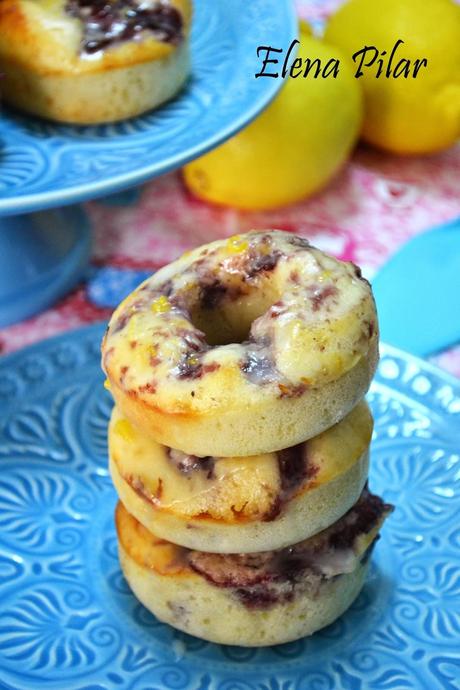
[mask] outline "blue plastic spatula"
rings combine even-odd
[[[460,218],[414,237],[402,247],[382,268],[372,281],[378,309],[382,340],[419,356],[426,356],[440,351],[460,341]]]

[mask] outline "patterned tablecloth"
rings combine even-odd
[[[90,202],[86,207],[94,226],[94,247],[92,263],[85,282],[52,308],[33,318],[0,331],[1,352],[9,352],[41,339],[109,316],[111,307],[149,273],[193,246],[254,228],[277,228],[293,231],[310,239],[312,243],[341,258],[357,262],[369,278],[402,244],[413,236],[439,223],[460,216],[460,199],[458,184],[460,177],[460,145],[438,155],[421,158],[400,158],[360,146],[343,170],[323,192],[301,203],[272,212],[245,213],[230,209],[212,207],[191,197],[184,187],[179,173],[166,175],[127,195],[103,202]],[[337,2],[310,1],[300,7],[302,14],[314,22],[320,22]],[[435,362],[460,377],[460,346],[433,358]]]

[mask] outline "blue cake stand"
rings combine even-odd
[[[75,207],[54,211],[50,209],[122,192],[179,167],[214,147],[246,125],[269,103],[283,83],[281,79],[254,78],[261,66],[256,50],[259,44],[287,48],[297,33],[297,22],[293,4],[288,0],[267,0],[263,3],[248,3],[244,0],[216,3],[205,0],[195,0],[192,36],[192,76],[184,90],[169,104],[143,116],[116,124],[81,127],[64,126],[25,116],[5,109],[0,120],[0,327],[23,319],[49,306],[81,279],[90,255],[90,228],[84,211]]]
[[[44,211],[31,214],[0,218],[0,328],[22,320],[44,309],[69,290],[82,278],[89,258],[91,245],[91,235],[87,216],[79,206]]]

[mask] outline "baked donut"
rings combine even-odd
[[[191,11],[190,0],[48,0],[1,0],[0,5],[0,70],[6,75],[2,82],[2,95],[5,101],[25,111],[57,121],[80,124],[110,122],[131,117],[152,109],[174,96],[184,83],[189,73],[189,34]]]
[[[224,553],[265,551],[284,547],[307,538],[331,525],[356,502],[367,480],[368,466],[368,449],[372,432],[372,417],[365,402],[361,402],[337,425],[310,440],[286,450],[243,458],[198,458],[167,447],[140,433],[114,408],[109,429],[109,450],[112,479],[119,497],[129,512],[158,537],[192,549]]]
[[[366,392],[378,360],[378,333],[376,311],[370,287],[354,264],[341,262],[310,246],[307,240],[281,231],[260,231],[211,243],[188,253],[156,273],[125,299],[114,312],[102,344],[103,364],[113,396],[121,413],[143,432],[160,443],[192,455],[223,457],[256,455],[294,446],[322,432],[342,419]]]
[[[347,609],[359,592],[365,579],[369,557],[380,528],[391,507],[365,489],[355,506],[335,524],[314,537],[286,549],[255,554],[213,554],[185,549],[160,539],[146,529],[119,503],[116,512],[116,525],[118,534],[120,563],[125,576],[136,597],[161,620],[183,631],[214,642],[247,646],[259,646],[284,643],[310,634],[332,622]]]

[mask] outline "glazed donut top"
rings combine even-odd
[[[0,56],[22,66],[47,75],[74,72],[95,72],[119,66],[127,66],[165,57],[172,52],[188,33],[191,15],[191,0],[89,0],[0,0]]]
[[[306,240],[281,231],[260,231],[215,242],[187,253],[152,276],[121,303],[112,316],[103,344],[103,365],[112,386],[165,412],[197,414],[222,409],[240,409],[242,400],[256,404],[270,394],[278,398],[297,397],[307,390],[337,380],[367,355],[371,340],[377,338],[376,312],[370,287],[354,264],[341,262],[312,247]]]

